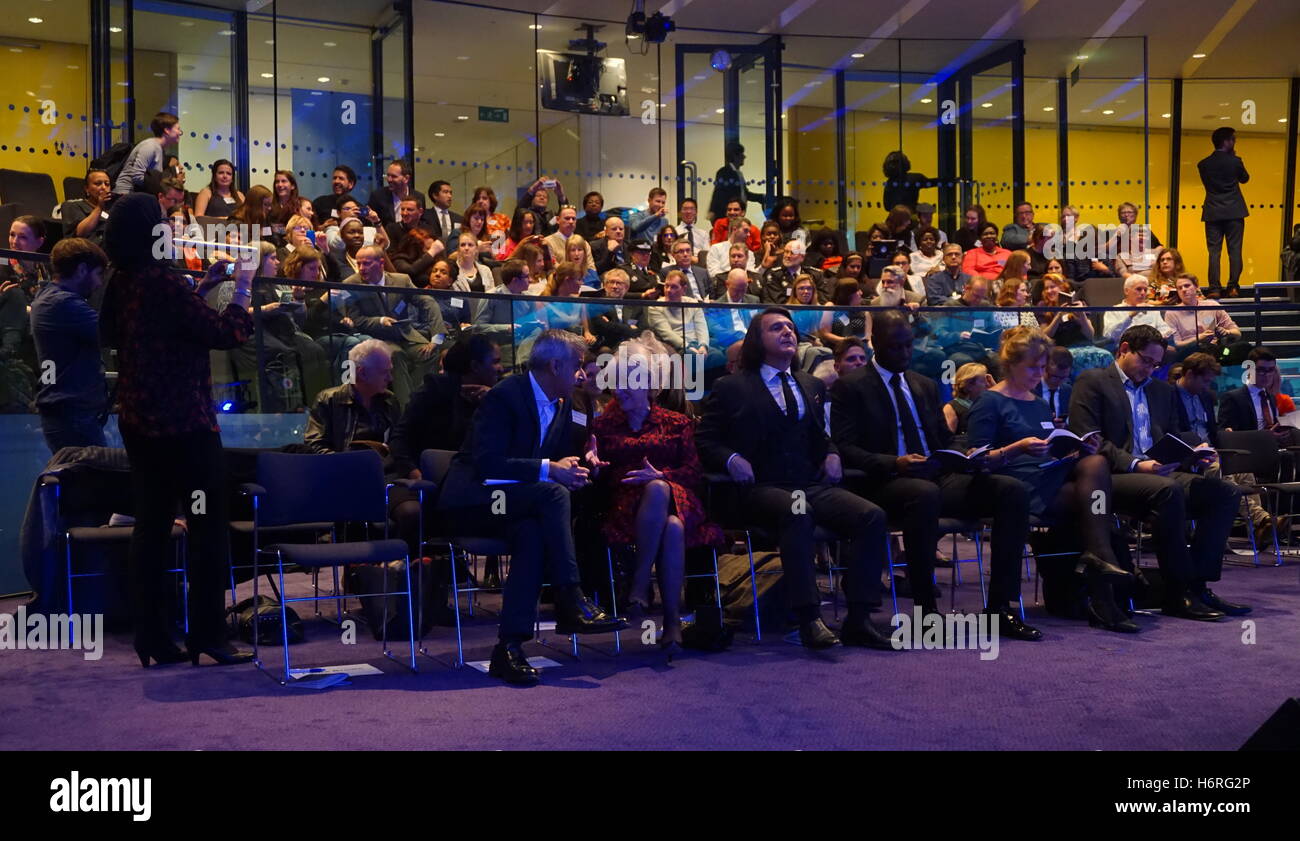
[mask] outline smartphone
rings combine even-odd
[[[229,262],[225,264],[225,269],[224,274],[228,277],[233,276],[236,266],[235,262]]]
[[[548,189],[552,189],[556,186],[557,182],[555,179],[543,179],[542,186]]]

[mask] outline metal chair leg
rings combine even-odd
[[[745,537],[751,576],[751,587],[753,603],[756,641],[762,642],[760,613],[757,589],[757,577],[753,554],[751,532],[745,529]]]

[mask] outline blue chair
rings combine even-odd
[[[276,543],[256,549],[253,567],[253,596],[256,604],[262,556],[274,556],[279,582],[283,661],[283,674],[278,678],[267,670],[260,657],[258,613],[254,613],[254,664],[285,686],[296,677],[290,661],[287,608],[290,603],[330,600],[335,596],[288,597],[283,583],[286,564],[305,569],[335,568],[351,564],[385,564],[397,559],[405,559],[405,590],[388,590],[386,568],[384,592],[355,595],[385,597],[381,647],[385,656],[417,672],[409,546],[402,540],[389,538],[388,502],[389,490],[395,483],[415,489],[421,501],[432,484],[421,480],[386,483],[380,454],[370,449],[344,453],[312,455],[267,452],[258,454],[257,469],[258,483],[242,485],[242,491],[253,498],[253,530],[319,522],[364,524],[367,535],[375,523],[382,523],[385,539],[323,543]],[[410,659],[400,661],[387,646],[387,597],[391,595],[406,596]]]

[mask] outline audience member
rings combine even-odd
[[[960,297],[971,276],[962,269],[963,255],[960,244],[950,243],[943,247],[941,263],[932,268],[923,278],[927,306],[941,306],[956,298]]]
[[[576,232],[589,241],[596,239],[603,235],[605,218],[603,214],[604,198],[599,192],[591,191],[586,194],[582,200],[583,215],[577,220]]]
[[[318,224],[324,225],[328,219],[337,218],[337,203],[340,197],[351,194],[357,184],[357,175],[348,165],[338,165],[333,170],[331,176],[331,192],[316,198],[312,202]]]
[[[686,286],[685,294],[696,300],[703,301],[711,297],[713,285],[705,268],[694,263],[695,255],[690,244],[683,239],[679,239],[673,244],[671,252],[674,262],[661,267],[659,274],[662,279],[672,270],[678,270],[683,273]]]
[[[971,276],[979,276],[991,280],[998,277],[1011,254],[1010,250],[999,246],[997,241],[998,231],[996,224],[986,222],[980,228],[980,245],[966,252],[964,256],[961,268],[963,272]]]
[[[1122,335],[1129,327],[1141,324],[1153,327],[1166,339],[1173,335],[1174,329],[1166,321],[1163,310],[1154,309],[1148,299],[1150,284],[1144,275],[1132,274],[1126,277],[1124,284],[1124,298],[1114,306],[1145,308],[1147,309],[1114,310],[1108,311],[1103,315],[1103,338],[1117,346]]]
[[[731,250],[738,245],[745,245],[746,261],[745,267],[750,271],[758,272],[758,266],[748,244],[748,232],[751,226],[745,217],[735,217],[726,222],[727,228],[727,237],[710,246],[706,255],[705,263],[708,273],[713,277],[728,271],[731,265]]]
[[[374,212],[379,226],[386,225],[397,218],[401,200],[409,196],[414,197],[422,208],[427,207],[427,200],[423,194],[413,189],[411,184],[413,173],[410,163],[403,159],[398,159],[389,164],[385,171],[385,186],[377,188],[370,194],[367,204]]]
[[[593,243],[592,248],[592,255],[596,270],[603,277],[609,270],[625,264],[628,260],[624,245],[626,229],[624,221],[619,216],[609,216],[604,222],[604,236]]]
[[[709,218],[716,221],[726,215],[731,215],[730,203],[734,202],[738,205],[737,215],[744,215],[748,202],[756,202],[761,204],[764,200],[763,194],[751,191],[741,170],[746,158],[744,146],[733,139],[724,145],[724,165],[716,172],[714,180],[714,189],[709,206]],[[717,227],[714,231],[714,242],[719,241]],[[756,244],[750,243],[751,250],[757,250]]]
[[[981,232],[988,219],[984,208],[978,204],[972,204],[965,209],[961,226],[955,234],[952,241],[959,246],[963,252],[979,247],[981,240]]]
[[[1248,353],[1250,345],[1242,340],[1242,332],[1224,308],[1214,299],[1200,299],[1196,278],[1182,275],[1177,281],[1175,289],[1180,305],[1164,312],[1164,320],[1172,330],[1169,339],[1173,344],[1172,351],[1174,361],[1179,360],[1196,351],[1204,352],[1229,365],[1239,364]]]
[[[165,148],[174,146],[182,135],[178,116],[167,112],[158,112],[149,123],[152,136],[141,141],[135,146],[124,161],[113,188],[113,193],[122,195],[145,188],[145,176],[152,171],[162,172],[165,166]]]
[[[711,236],[712,242],[716,244],[730,238],[732,228],[730,220],[734,219],[745,218],[742,201],[734,200],[727,203],[725,217],[719,217],[714,222]],[[745,242],[751,251],[757,252],[761,249],[759,229],[747,221],[746,238]]]
[[[1243,264],[1241,254],[1245,218],[1249,213],[1240,186],[1250,179],[1243,162],[1235,152],[1236,131],[1228,125],[1215,129],[1211,137],[1215,152],[1198,162],[1197,169],[1206,192],[1201,217],[1205,227],[1208,261],[1209,297],[1216,298],[1225,293],[1229,297],[1237,297],[1239,293],[1239,280]],[[1222,290],[1219,280],[1220,256],[1225,238],[1228,246],[1229,277],[1226,293]]]
[[[1003,227],[1001,234],[1001,246],[1009,251],[1023,250],[1027,248],[1034,234],[1034,207],[1031,202],[1023,201],[1016,204],[1014,210],[1014,221]]]
[[[284,225],[289,218],[299,213],[300,198],[296,178],[290,170],[278,170],[274,173],[273,186],[273,202],[269,220],[274,225]]]
[[[953,383],[953,398],[942,407],[944,420],[955,441],[959,440],[964,450],[970,408],[973,404],[994,382],[985,365],[978,363],[967,363],[955,371]]]
[[[634,213],[628,223],[629,233],[633,239],[645,239],[651,241],[656,241],[661,230],[672,227],[668,219],[667,202],[667,192],[660,187],[653,187],[649,192],[647,200],[649,205],[645,211]]]
[[[424,221],[437,238],[446,241],[458,230],[464,218],[452,211],[451,207],[454,195],[452,185],[444,180],[435,180],[429,186],[428,196],[431,206],[423,212]]]
[[[1041,380],[1034,393],[1046,402],[1052,413],[1054,423],[1059,427],[1063,427],[1068,419],[1068,414],[1071,391],[1070,383],[1074,362],[1073,354],[1068,348],[1057,345],[1053,345],[1048,354],[1047,363]]]
[[[59,214],[65,238],[78,237],[86,239],[97,245],[103,245],[103,235],[108,216],[107,206],[112,195],[109,174],[103,170],[90,169],[83,182],[84,198],[69,200],[60,205]]]

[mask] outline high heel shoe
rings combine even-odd
[[[162,643],[141,641],[137,640],[134,644],[134,649],[143,667],[148,668],[151,660],[160,665],[170,665],[182,662],[190,658],[189,654],[168,641]]]
[[[1103,580],[1099,574],[1093,574],[1089,583],[1089,600],[1087,608],[1087,616],[1090,626],[1103,628],[1108,631],[1123,633],[1137,633],[1141,629],[1126,613],[1116,606],[1112,589],[1108,583]]]
[[[1130,572],[1090,552],[1082,552],[1079,559],[1084,563],[1090,572],[1104,576],[1127,579],[1132,577]]]
[[[666,663],[671,664],[674,656],[679,654],[684,650],[682,644],[675,640],[661,640],[659,643],[660,652],[664,655]]]
[[[252,662],[253,658],[252,652],[242,650],[226,641],[210,645],[202,645],[194,643],[187,644],[190,660],[193,666],[199,665],[201,655],[206,655],[220,665],[234,665]]]

